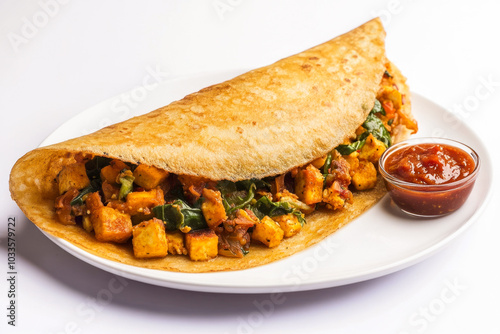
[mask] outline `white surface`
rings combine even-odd
[[[237,293],[262,293],[303,291],[349,284],[363,281],[388,274],[415,264],[440,250],[472,225],[485,208],[492,194],[491,180],[493,171],[489,153],[479,137],[459,119],[455,119],[447,110],[414,93],[412,97],[413,114],[418,118],[420,129],[418,136],[431,136],[434,129],[446,129],[446,137],[458,139],[472,146],[481,158],[481,171],[469,199],[459,212],[437,219],[415,219],[401,213],[387,197],[351,224],[329,237],[323,242],[286,259],[268,265],[241,271],[199,274],[179,273],[147,269],[126,265],[94,256],[62,239],[46,235],[62,248],[82,260],[97,267],[125,277],[152,284],[195,291]],[[187,93],[233,77],[242,71],[227,71],[192,76],[163,82],[134,109],[132,117],[143,114],[157,107],[180,98]],[[42,142],[42,146],[57,143],[73,137],[84,129],[99,128],[100,120],[107,119],[114,124],[122,117],[113,111],[114,102],[121,98],[117,96],[102,102],[82,112],[62,125]],[[303,277],[293,272],[290,268],[299,268],[310,275]],[[451,128],[446,120],[455,120],[457,126]]]
[[[484,142],[490,145],[494,165],[500,163],[496,140],[498,133],[500,94],[500,45],[498,41],[500,4],[496,0],[470,1],[391,0],[385,1],[247,1],[234,0],[209,1],[105,1],[69,2],[52,11],[56,13],[44,23],[39,1],[3,0],[0,4],[0,109],[4,159],[1,165],[0,202],[1,226],[0,259],[4,258],[1,273],[6,276],[6,220],[11,215],[17,216],[18,316],[18,327],[11,328],[2,314],[0,332],[97,333],[113,330],[160,332],[261,333],[293,332],[379,333],[499,333],[500,327],[498,320],[500,291],[497,255],[500,251],[498,216],[498,192],[475,225],[443,251],[415,266],[378,279],[341,287],[282,295],[222,295],[181,291],[129,281],[120,281],[113,275],[86,264],[63,252],[29,223],[11,200],[7,188],[8,174],[16,159],[37,145],[60,125],[78,113],[101,101],[144,84],[153,89],[150,71],[156,68],[160,80],[190,73],[260,66],[329,39],[379,14],[384,16],[388,33],[387,46],[388,55],[408,77],[411,88],[452,111],[480,134]],[[33,22],[34,15],[39,25],[16,51],[8,40],[12,34],[21,35],[26,21]],[[135,99],[125,96],[116,104],[117,112],[126,115],[142,97],[136,94]],[[7,281],[0,277],[0,305],[7,305]],[[222,3],[230,4],[220,18],[213,5]],[[446,135],[446,129],[433,129],[435,135]],[[496,189],[499,183],[496,176],[492,181]]]

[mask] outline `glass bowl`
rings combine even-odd
[[[460,208],[465,202],[469,196],[472,190],[480,168],[480,160],[478,155],[473,149],[466,145],[457,141],[443,138],[415,138],[401,142],[392,146],[385,151],[380,158],[378,167],[381,174],[385,181],[386,187],[394,203],[403,211],[411,215],[421,217],[437,217],[449,214]],[[390,174],[386,169],[386,162],[388,158],[400,150],[423,144],[438,144],[455,148],[465,152],[474,161],[475,165],[471,173],[461,179],[447,183],[435,184],[425,184],[408,182]]]

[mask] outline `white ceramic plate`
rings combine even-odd
[[[474,148],[482,160],[482,167],[474,189],[469,199],[461,209],[453,214],[437,219],[414,219],[400,212],[386,196],[374,207],[352,222],[320,243],[288,258],[255,268],[240,271],[196,274],[169,272],[140,268],[103,259],[88,253],[64,240],[47,235],[55,243],[81,260],[107,271],[132,279],[161,286],[198,291],[236,293],[254,293],[295,291],[317,289],[348,284],[386,275],[419,262],[441,249],[468,228],[478,217],[486,205],[491,194],[492,164],[487,151],[478,136],[469,129],[463,122],[441,107],[417,94],[412,94],[413,112],[419,123],[420,130],[417,136],[437,136],[459,140]],[[101,127],[150,111],[204,87],[231,78],[241,72],[232,72],[198,75],[165,82],[156,86],[138,87],[113,99],[107,100],[81,113],[64,124],[45,140],[41,145],[47,145],[94,131]]]

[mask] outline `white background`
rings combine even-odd
[[[500,333],[500,296],[498,196],[496,191],[487,209],[474,226],[440,253],[421,263],[391,275],[358,284],[316,291],[289,293],[274,309],[263,312],[257,306],[270,299],[269,295],[230,295],[188,292],[153,286],[128,280],[117,281],[115,276],[80,261],[60,249],[45,237],[28,221],[10,198],[8,190],[8,175],[14,162],[70,118],[95,104],[141,85],[152,69],[161,73],[161,80],[202,72],[259,67],[325,41],[378,15],[383,17],[387,32],[387,54],[409,79],[411,88],[450,110],[476,130],[490,149],[494,164],[500,163],[498,149],[500,89],[500,19],[500,3],[494,0],[460,1],[397,0],[391,1],[260,1],[228,0],[186,1],[34,1],[0,0],[0,100],[2,159],[0,166],[0,327],[1,333],[97,333],[113,331],[159,333],[181,332],[224,333],[452,333]],[[9,216],[17,217],[18,318],[16,328],[7,325],[7,276],[6,225]],[[102,300],[103,290],[109,290],[114,287],[111,300]],[[449,287],[450,283],[460,286],[453,292]]]

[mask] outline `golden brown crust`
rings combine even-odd
[[[192,262],[187,257],[169,255],[165,258],[144,260],[134,258],[130,245],[102,243],[78,226],[64,226],[57,221],[54,210],[54,200],[58,193],[55,177],[64,165],[74,162],[73,154],[81,152],[107,156],[134,163],[142,163],[160,168],[176,174],[198,175],[215,180],[239,180],[280,174],[322,156],[352,135],[371,110],[385,68],[384,33],[380,20],[375,19],[352,31],[330,41],[266,67],[254,70],[226,82],[209,87],[150,113],[103,129],[92,134],[29,152],[15,163],[10,178],[10,188],[12,197],[30,220],[45,232],[64,239],[95,255],[127,264],[156,269],[187,272],[201,272],[244,269],[271,262],[293,254],[318,242],[355,218],[375,203],[385,192],[381,180],[373,190],[355,193],[354,203],[339,211],[318,211],[306,217],[308,222],[299,234],[282,242],[278,247],[270,249],[254,245],[248,255],[241,259],[220,257],[206,262]]]
[[[205,88],[169,105],[147,114],[105,128],[94,133],[40,149],[49,151],[82,152],[107,156],[134,163],[143,163],[180,175],[198,175],[214,180],[228,179],[232,181],[278,175],[327,153],[351,135],[371,110],[385,67],[384,31],[380,20],[375,19],[348,33],[293,56],[281,60],[271,65],[251,71],[225,82]]]

